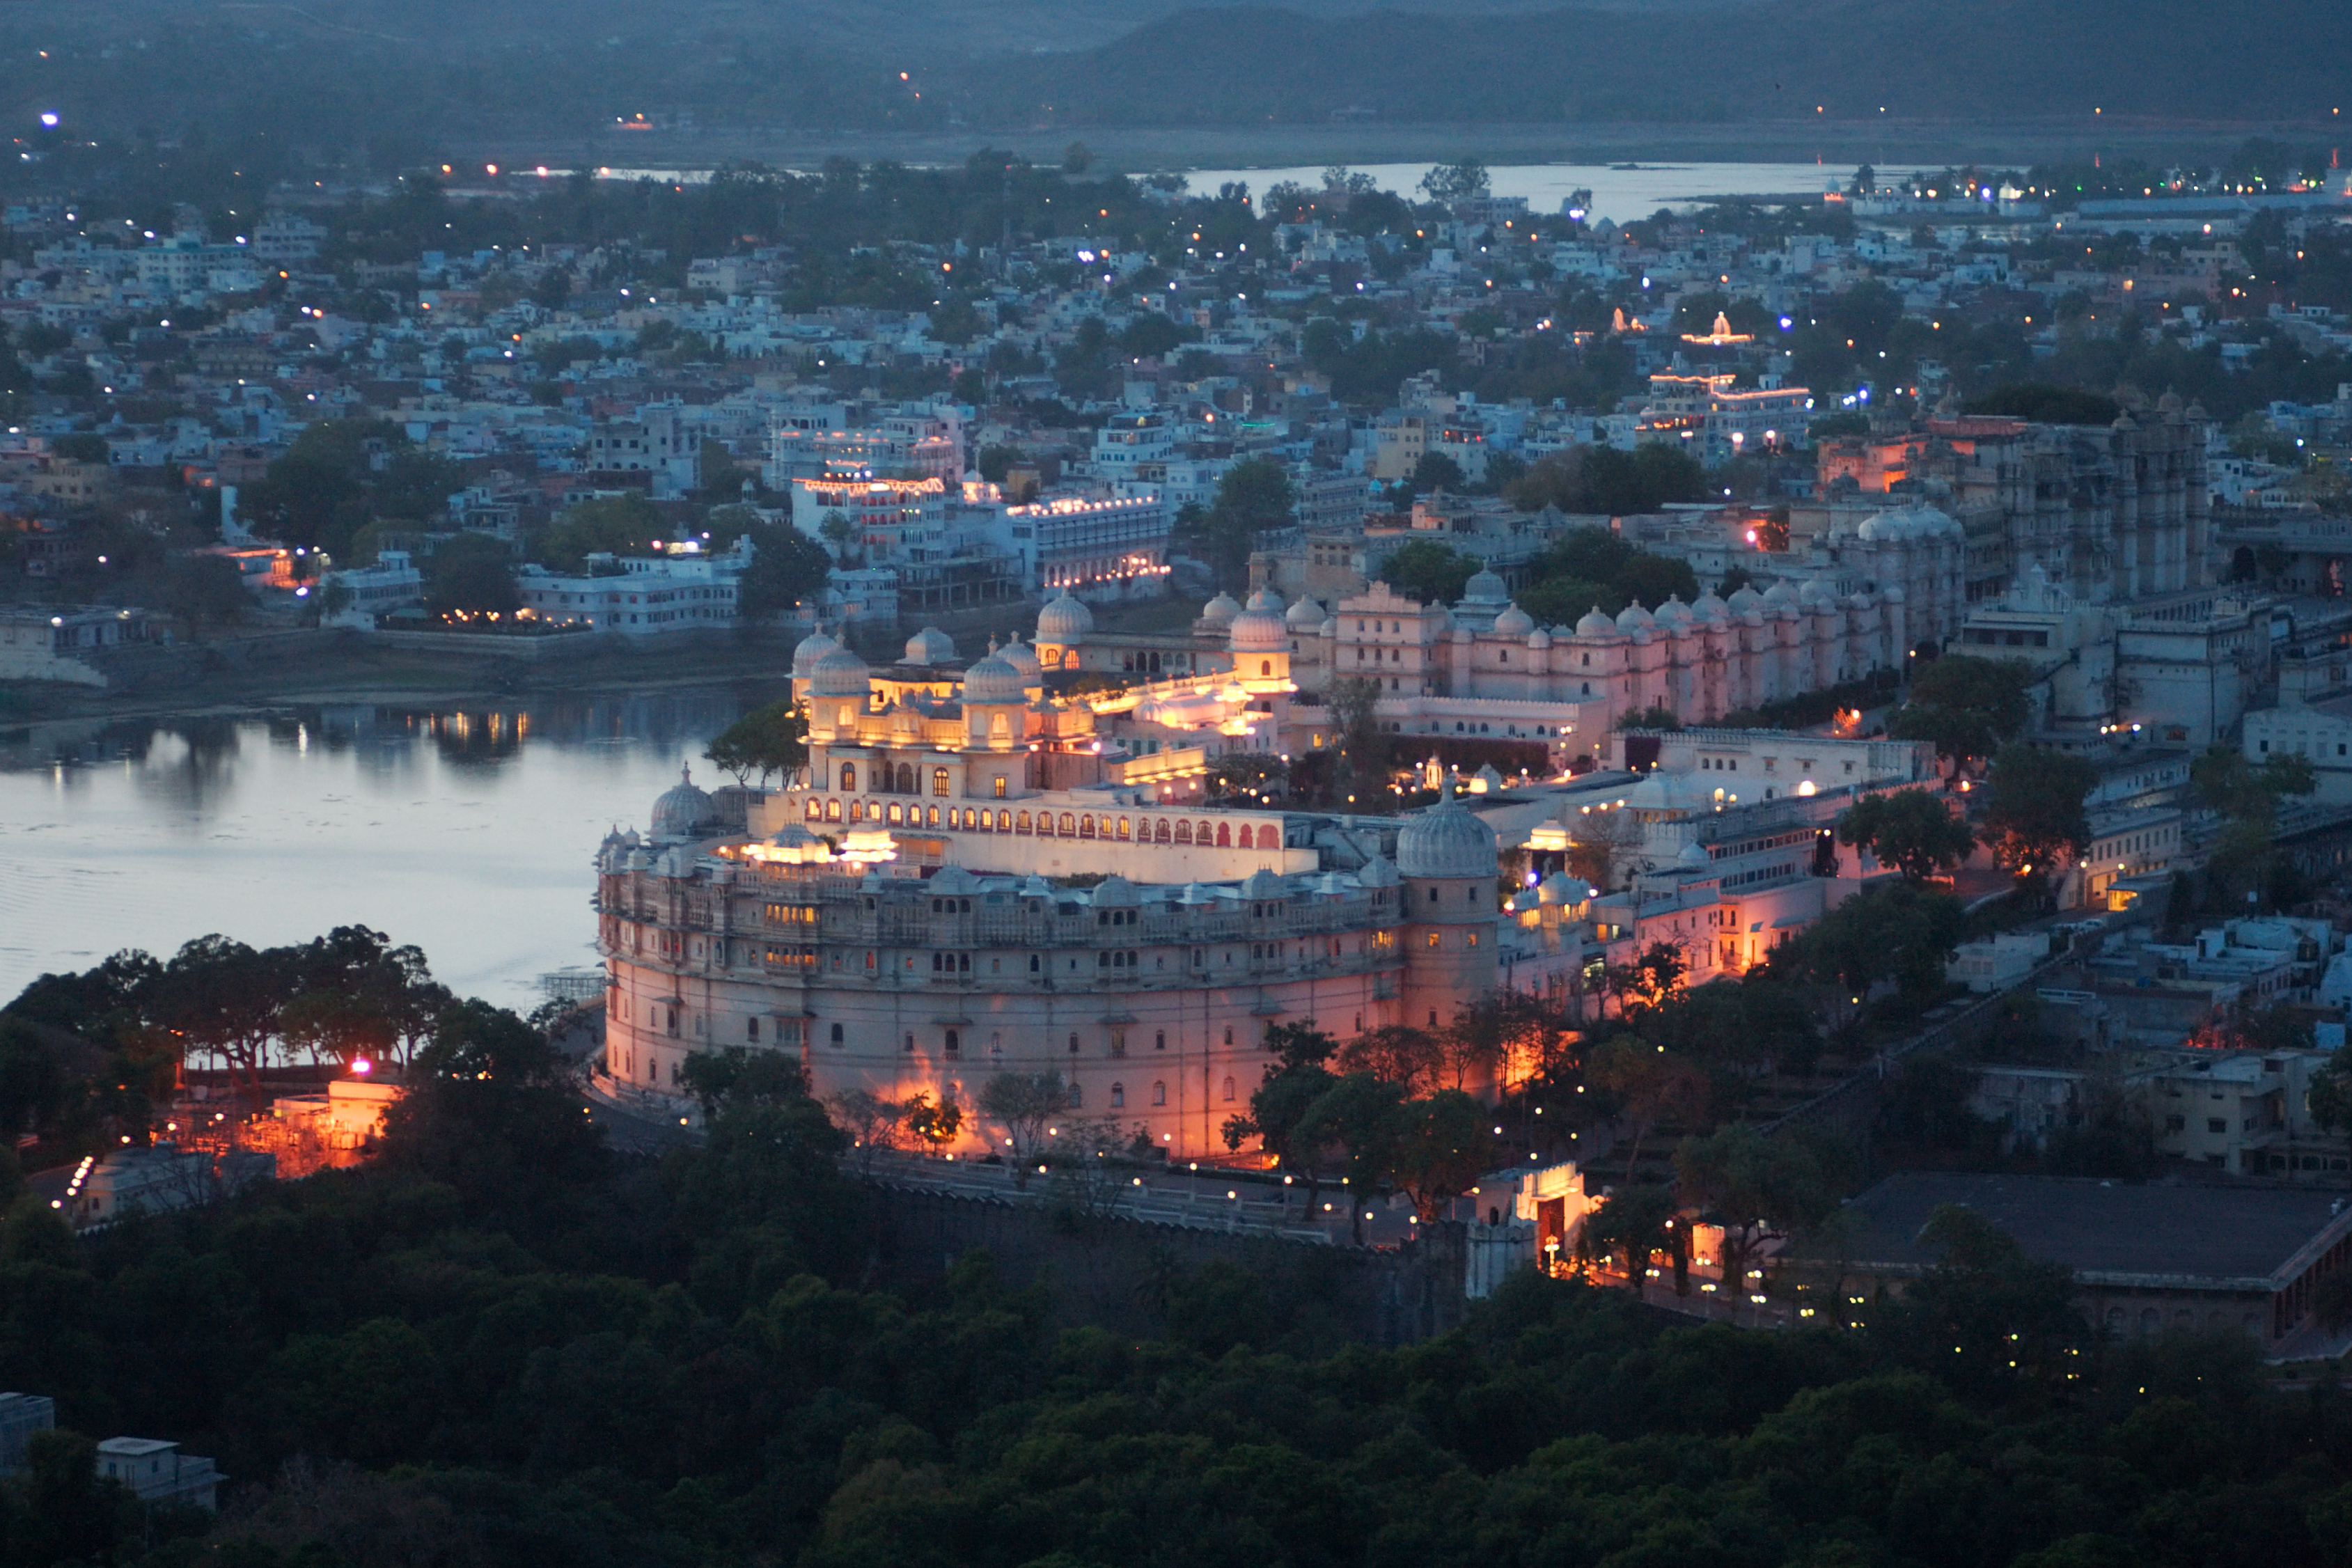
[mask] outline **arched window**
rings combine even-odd
[[[1254,848],[1253,829],[1245,824],[1239,830],[1237,840],[1237,847],[1243,848]]]
[[[839,800],[829,800],[824,803],[824,818],[828,821],[841,821],[841,811]]]
[[[1009,811],[1000,809],[994,813],[994,830],[1001,833],[1009,832],[1012,826],[1012,816]]]
[[[1128,839],[1130,836],[1130,822],[1129,818],[1122,816],[1118,819],[1116,837],[1123,841]]]
[[[1178,821],[1174,830],[1174,842],[1178,845],[1190,846],[1192,842],[1192,825],[1187,821]]]
[[[887,817],[889,822],[895,825],[900,823],[902,819],[902,806],[894,801],[887,808]]]
[[[1089,813],[1079,817],[1078,837],[1084,839],[1093,839],[1096,836],[1095,819]]]
[[[1167,1092],[1165,1081],[1155,1081],[1151,1088],[1151,1104],[1156,1107],[1164,1107],[1167,1102]]]
[[[1171,829],[1170,822],[1166,819],[1160,819],[1157,823],[1153,835],[1155,841],[1160,844],[1167,844],[1171,842]]]
[[[935,796],[944,797],[950,794],[950,773],[948,769],[941,767],[933,769],[932,784],[932,792]]]
[[[805,814],[808,820],[813,821],[820,820],[822,813],[821,803],[813,798],[808,804]]]
[[[896,792],[904,795],[913,795],[917,793],[915,768],[909,763],[899,763],[896,770]]]
[[[856,787],[856,771],[854,763],[844,763],[840,768],[840,790],[845,793],[854,792]]]
[[[1040,812],[1036,817],[1036,833],[1042,837],[1053,837],[1055,830],[1054,817],[1051,813]]]
[[[1059,826],[1060,835],[1064,837],[1074,837],[1076,832],[1076,822],[1074,814],[1065,812],[1060,814]]]
[[[1271,660],[1262,660],[1261,665],[1261,677],[1271,677]]]
[[[992,739],[1004,739],[1009,737],[1009,722],[1007,715],[999,711],[992,716],[990,723],[990,732]]]
[[[1109,1106],[1114,1109],[1125,1108],[1125,1092],[1123,1083],[1115,1082],[1111,1087],[1109,1092]]]
[[[1030,814],[1023,810],[1017,816],[1015,822],[1015,831],[1022,834],[1028,834],[1031,830],[1031,822]]]
[[[1221,821],[1216,826],[1216,847],[1229,847],[1230,842],[1229,825]]]
[[[944,1050],[946,1054],[952,1055],[958,1054],[960,1050],[960,1032],[954,1028],[948,1028],[944,1034]]]
[[[1233,1102],[1235,1099],[1235,1080],[1228,1075],[1222,1081],[1222,1100],[1226,1102]]]
[[[992,796],[1001,800],[1008,797],[1008,778],[1000,773],[992,778]]]
[[[846,704],[839,708],[837,721],[839,727],[845,728],[853,727],[855,721],[855,710]]]
[[[1164,1031],[1157,1031],[1155,1035],[1154,1049],[1164,1050],[1166,1047],[1166,1036]]]
[[[1067,1037],[1067,1047],[1068,1054],[1075,1056],[1078,1054],[1080,1049],[1080,1040],[1078,1035],[1072,1033]]]

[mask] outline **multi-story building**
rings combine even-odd
[[[639,636],[731,626],[736,618],[739,579],[753,556],[753,543],[746,534],[727,552],[709,556],[691,550],[652,559],[591,554],[587,574],[561,574],[530,563],[518,570],[517,580],[523,617],[556,626],[582,626],[607,635]]]
[[[1557,921],[1505,919],[1497,906],[1496,834],[1452,800],[1402,821],[1190,806],[1174,789],[1123,784],[1117,747],[1105,748],[1087,708],[1045,700],[1034,659],[1017,643],[961,670],[929,666],[876,669],[815,637],[796,656],[795,690],[810,716],[810,765],[789,789],[709,795],[684,782],[656,803],[648,835],[608,838],[599,857],[599,942],[609,969],[606,1071],[619,1088],[672,1095],[689,1054],[728,1047],[793,1051],[823,1093],[858,1087],[898,1100],[919,1091],[971,1105],[986,1079],[1002,1071],[1062,1074],[1073,1116],[1108,1121],[1184,1156],[1223,1150],[1222,1130],[1263,1077],[1268,1025],[1304,1020],[1342,1037],[1391,1024],[1440,1025],[1503,980],[1538,992],[1580,962]]]

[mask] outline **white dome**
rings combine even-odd
[[[1204,622],[1219,627],[1228,626],[1242,612],[1243,606],[1229,595],[1221,592],[1204,605],[1201,618]]]
[[[1798,589],[1800,602],[1815,608],[1825,609],[1833,605],[1835,597],[1833,589],[1824,579],[1817,575],[1809,580]]]
[[[1596,605],[1576,623],[1575,635],[1580,637],[1603,637],[1612,635],[1616,630],[1616,623],[1601,611]]]
[[[1763,600],[1751,587],[1742,586],[1728,597],[1727,609],[1731,614],[1744,616],[1752,611],[1760,612]]]
[[[1654,617],[1637,602],[1629,604],[1616,618],[1615,625],[1618,630],[1630,636],[1637,632],[1654,629],[1655,625]]]
[[[687,837],[698,829],[716,826],[718,813],[712,796],[691,784],[689,770],[682,767],[680,782],[658,796],[652,810],[649,837],[656,841]]]
[[[1549,648],[1551,645],[1552,638],[1546,630],[1539,627],[1531,632],[1527,638],[1527,646],[1532,650],[1540,650]]]
[[[1670,595],[1668,601],[1655,611],[1654,621],[1659,626],[1678,629],[1689,626],[1694,619],[1694,614],[1690,606],[1680,601],[1678,595]]]
[[[913,666],[934,666],[952,660],[957,655],[952,637],[936,626],[926,626],[907,641],[904,650],[904,663]]]
[[[1591,895],[1591,885],[1580,879],[1574,879],[1560,871],[1555,871],[1543,879],[1538,889],[1539,902],[1554,904],[1576,904],[1585,902]]]
[[[812,693],[822,697],[865,697],[868,692],[870,669],[865,660],[846,647],[839,647],[818,660],[811,673]]]
[[[1469,578],[1461,602],[1466,604],[1496,604],[1508,602],[1508,589],[1503,579],[1489,569],[1483,568]]]
[[[1313,598],[1303,597],[1289,606],[1285,616],[1286,624],[1293,630],[1311,635],[1319,630],[1327,617],[1323,609]]]
[[[1108,876],[1094,889],[1091,900],[1093,906],[1098,909],[1139,907],[1140,900],[1134,885],[1123,877],[1114,873]]]
[[[1247,602],[1246,608],[1254,610],[1269,610],[1279,613],[1285,609],[1286,601],[1283,595],[1270,587],[1262,587],[1251,595]]]
[[[1535,621],[1514,603],[1497,616],[1494,624],[1494,629],[1497,634],[1513,637],[1524,637],[1535,630]]]
[[[1399,876],[1396,867],[1384,857],[1376,855],[1354,873],[1359,885],[1367,889],[1391,887],[1398,885]]]
[[[817,662],[841,646],[820,629],[815,629],[796,646],[792,660],[791,674],[795,679],[806,679],[812,674]]]
[[[1000,653],[991,653],[974,663],[965,671],[961,689],[963,700],[968,703],[1018,703],[1024,700],[1026,680],[1020,669]]]
[[[1270,608],[1251,608],[1235,616],[1228,628],[1229,647],[1232,651],[1258,653],[1284,650],[1286,646],[1286,628],[1280,614]]]
[[[1677,857],[1677,865],[1683,868],[1705,871],[1712,868],[1712,859],[1704,845],[1695,842],[1685,846]]]
[[[1775,583],[1763,595],[1763,604],[1769,607],[1793,607],[1797,602],[1797,596],[1784,580]]]
[[[1024,686],[1034,685],[1043,679],[1042,665],[1033,648],[1016,637],[1003,648],[996,650],[995,657],[1013,666],[1023,675]]]
[[[1693,609],[1696,616],[1710,622],[1720,622],[1727,617],[1728,608],[1724,600],[1709,591],[1694,603]]]
[[[1336,615],[1323,621],[1319,629],[1320,635],[1327,638],[1336,638],[1339,634],[1339,626]]]
[[[1070,595],[1066,587],[1059,595],[1042,608],[1037,618],[1036,640],[1066,643],[1076,641],[1093,630],[1094,619],[1087,606]]]
[[[1411,817],[1398,835],[1399,870],[1408,879],[1459,879],[1493,878],[1498,871],[1498,840],[1494,829],[1452,797],[1450,787],[1438,804]]]

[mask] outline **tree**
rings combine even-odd
[[[1948,893],[1905,881],[1874,888],[1834,907],[1793,942],[1774,950],[1771,967],[1776,973],[1799,977],[1859,999],[1881,981],[1892,981],[1908,997],[1920,1002],[1938,993],[1946,983],[1945,969],[1963,933],[1966,921],[1959,901]]]
[[[1474,160],[1465,159],[1456,163],[1433,166],[1424,175],[1417,187],[1433,201],[1444,205],[1485,195],[1490,188],[1490,176],[1486,165]]]
[[[1467,554],[1431,540],[1413,540],[1402,545],[1391,554],[1378,574],[1377,578],[1425,605],[1449,605],[1461,599],[1470,577],[1479,569],[1479,562]]]
[[[1918,883],[1958,868],[1975,846],[1974,833],[1936,795],[1924,788],[1864,797],[1840,817],[1836,832],[1841,842],[1868,849],[1882,865],[1898,869],[1908,881]]]
[[[501,542],[483,533],[462,532],[443,538],[426,562],[426,609],[439,617],[468,618],[478,616],[512,616],[521,605],[510,555]]]
[[[830,510],[820,520],[818,532],[832,547],[835,557],[845,563],[849,559],[849,543],[857,537],[856,528],[846,515],[837,510]]]
[[[165,565],[162,574],[159,607],[196,629],[239,620],[253,605],[236,563],[220,554],[192,553],[177,556]]]
[[[1402,1100],[1397,1108],[1397,1124],[1389,1140],[1389,1177],[1411,1197],[1423,1223],[1438,1221],[1454,1198],[1470,1190],[1496,1162],[1495,1144],[1490,1130],[1492,1112],[1474,1096],[1458,1089],[1444,1089],[1427,1098]]]
[[[1237,463],[1221,477],[1212,506],[1196,524],[1198,542],[1221,584],[1237,587],[1245,580],[1248,557],[1264,533],[1292,526],[1296,497],[1283,464],[1270,458],[1253,458]]]
[[[1999,743],[2014,739],[2031,717],[2030,687],[2033,678],[2030,668],[2020,661],[1948,654],[1928,663],[1913,677],[1908,701],[1890,719],[1889,732],[1894,738],[1934,742],[1940,755],[1953,760],[1955,773],[1967,763],[1990,754]]]
[[[961,1134],[964,1117],[961,1106],[950,1094],[944,1094],[937,1105],[931,1104],[928,1093],[918,1093],[905,1104],[902,1119],[908,1131],[926,1148],[934,1152],[951,1145]]]
[[[754,550],[752,560],[738,578],[736,608],[739,619],[747,626],[816,597],[826,584],[833,563],[831,552],[823,545],[792,527],[761,523],[749,528]]]
[[[2236,821],[2256,825],[2267,830],[2274,821],[2279,800],[2289,795],[2310,795],[2316,788],[2316,775],[2310,759],[2298,753],[2283,752],[2270,753],[2259,766],[2249,762],[2238,749],[2219,742],[2191,762],[2191,789],[2202,805]]]
[[[1427,452],[1418,461],[1407,482],[1411,489],[1417,494],[1448,491],[1458,493],[1467,486],[1466,475],[1457,461],[1444,452]]]
[[[1717,1214],[1723,1226],[1722,1278],[1726,1289],[1746,1293],[1749,1261],[1762,1240],[1761,1230],[1800,1234],[1811,1231],[1836,1210],[1835,1199],[1812,1152],[1792,1139],[1765,1137],[1748,1126],[1725,1127],[1704,1138],[1685,1141],[1674,1159],[1681,1193],[1685,1202]]]
[[[1645,843],[1645,831],[1631,812],[1598,809],[1580,814],[1569,826],[1568,868],[1572,875],[1591,884],[1597,891],[1607,892],[1614,886],[1619,870]]]
[[[734,775],[739,785],[746,784],[751,773],[759,773],[763,789],[772,774],[789,778],[808,763],[807,721],[790,699],[782,699],[747,714],[713,739],[704,754],[714,765]]]
[[[1592,1085],[1615,1098],[1619,1121],[1630,1124],[1633,1131],[1626,1167],[1629,1180],[1637,1173],[1642,1145],[1650,1131],[1662,1121],[1692,1121],[1706,1114],[1710,1089],[1705,1073],[1690,1059],[1670,1053],[1636,1035],[1625,1034],[1610,1040],[1589,1055],[1587,1074]]]
[[[1276,1054],[1259,1088],[1252,1094],[1247,1115],[1229,1118],[1221,1131],[1227,1147],[1235,1151],[1253,1135],[1278,1167],[1303,1175],[1307,1183],[1309,1213],[1319,1195],[1322,1145],[1300,1138],[1308,1112],[1337,1081],[1326,1066],[1338,1047],[1331,1038],[1307,1022],[1267,1026],[1265,1043]]]
[[[1985,831],[2000,864],[2021,877],[2046,876],[2057,870],[2063,862],[2078,858],[2089,840],[2090,831],[2084,802],[2098,775],[2087,760],[2051,749],[2014,743],[2002,748],[1994,760],[1984,818]]]
[[[1050,1070],[1034,1073],[996,1073],[985,1081],[977,1100],[981,1113],[996,1124],[1003,1136],[996,1145],[1013,1164],[1017,1179],[1024,1182],[1038,1152],[1045,1147],[1048,1126],[1069,1113],[1069,1089],[1060,1072]]]
[[[2312,1076],[2307,1090],[2307,1109],[2315,1123],[2352,1136],[2352,1045],[2338,1048]]]
[[[1393,809],[1394,799],[1388,787],[1391,745],[1375,709],[1381,694],[1376,679],[1350,675],[1333,680],[1327,693],[1334,759],[1328,798],[1322,804],[1334,809],[1381,812]]]
[[[577,573],[586,570],[590,553],[606,553],[617,556],[646,553],[666,531],[660,513],[648,498],[634,490],[620,495],[599,497],[576,503],[557,514],[538,542],[537,559],[558,572]]]
[[[1337,1060],[1345,1073],[1368,1073],[1380,1079],[1402,1085],[1409,1094],[1429,1093],[1438,1087],[1445,1068],[1445,1050],[1435,1034],[1411,1026],[1389,1024],[1359,1034],[1340,1047]]]
[[[1610,990],[1619,997],[1621,1015],[1630,1017],[1657,1010],[1679,993],[1688,965],[1678,945],[1661,940],[1653,943],[1630,964],[1611,967],[1606,980]]]
[[[1359,1244],[1362,1242],[1364,1206],[1395,1172],[1399,1136],[1403,1130],[1402,1111],[1408,1099],[1404,1087],[1362,1072],[1351,1072],[1335,1079],[1302,1113],[1292,1135],[1295,1146],[1318,1149],[1344,1148],[1350,1202],[1352,1234]]]
[[[1650,1261],[1657,1251],[1678,1247],[1675,1222],[1677,1204],[1665,1184],[1630,1182],[1587,1214],[1578,1238],[1578,1251],[1588,1261],[1602,1261],[1613,1257],[1621,1258],[1630,1285],[1638,1294],[1643,1289]]]

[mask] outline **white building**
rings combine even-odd
[[[590,556],[588,574],[559,574],[528,563],[516,574],[523,616],[558,626],[578,625],[613,635],[639,636],[731,626],[736,618],[739,579],[755,552],[748,534],[724,553],[705,554],[689,545],[658,558]]]

